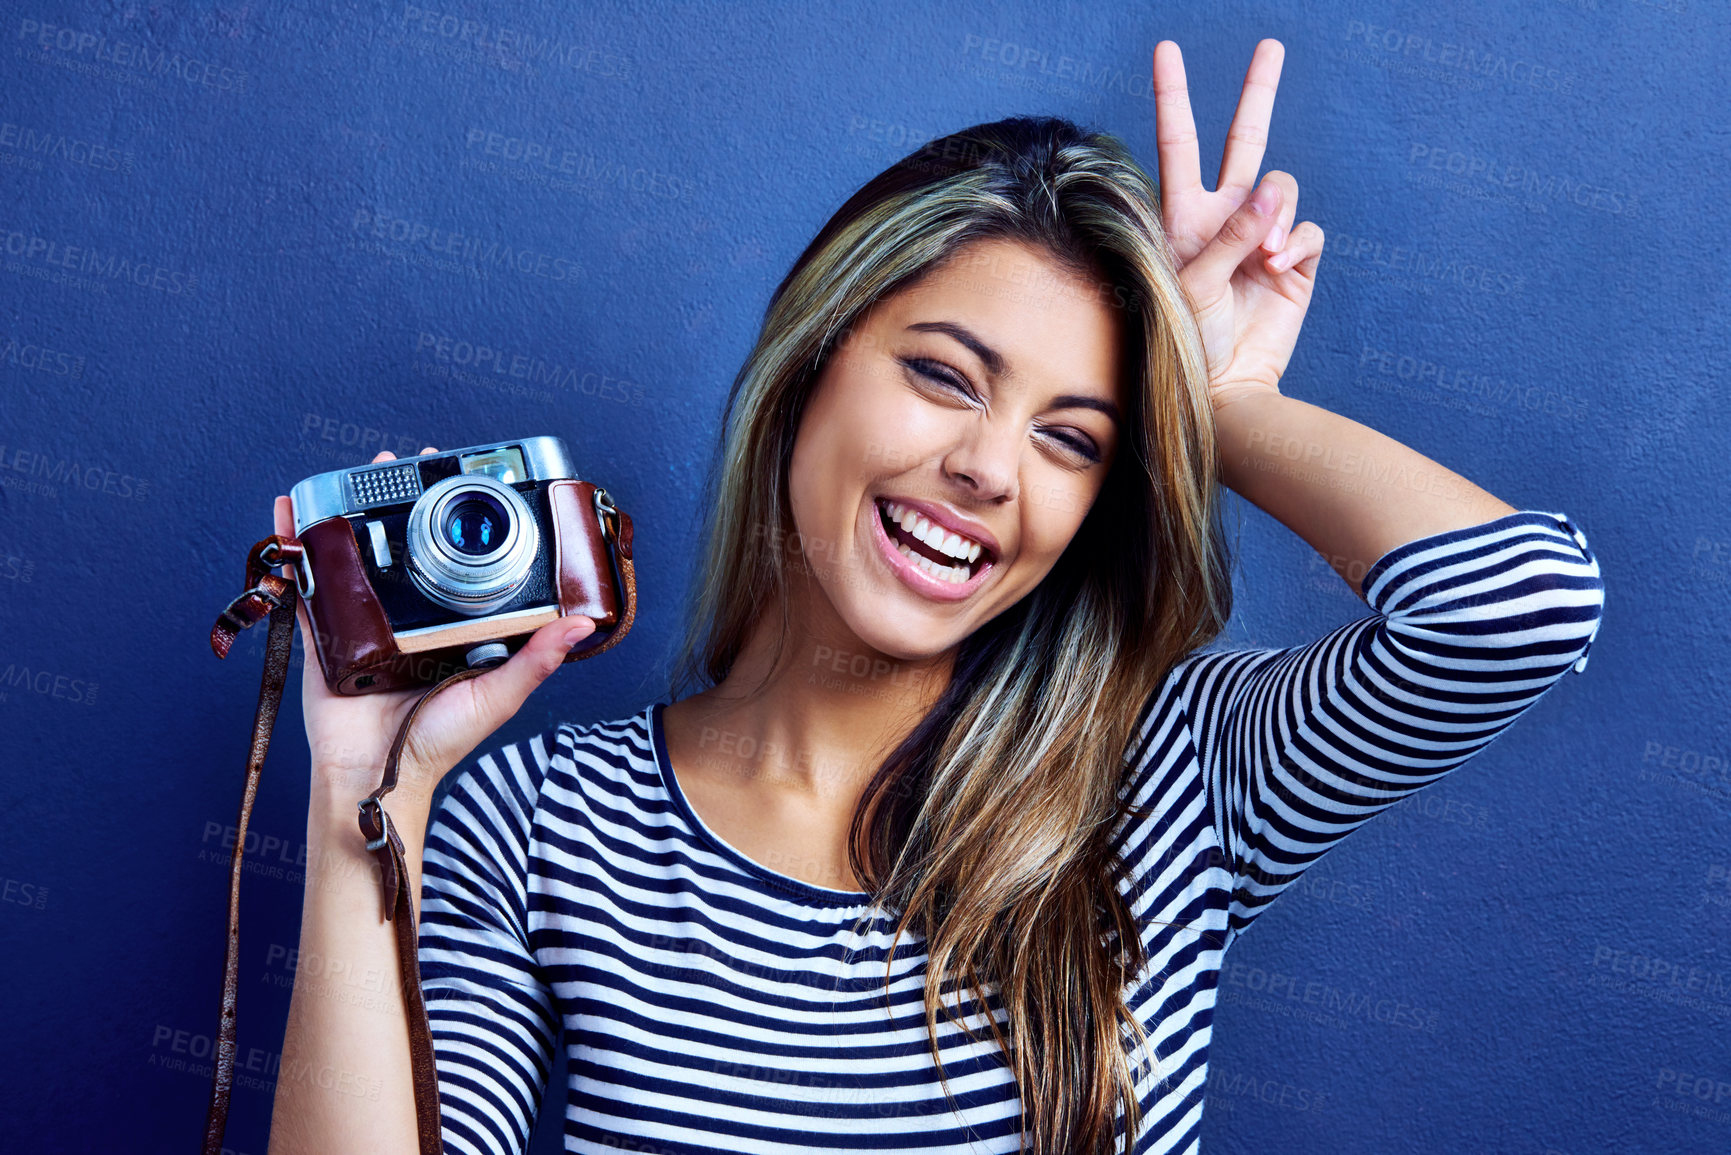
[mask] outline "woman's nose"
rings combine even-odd
[[[997,501],[1016,497],[1021,437],[1020,431],[1009,427],[1008,421],[971,421],[941,462],[945,475],[969,487],[976,499]]]

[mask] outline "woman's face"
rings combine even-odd
[[[1128,408],[1120,385],[1121,322],[1098,282],[1066,272],[1042,249],[996,237],[971,243],[912,287],[877,303],[834,351],[815,386],[796,438],[790,472],[790,499],[799,545],[823,598],[812,597],[807,608],[840,620],[809,623],[815,633],[902,660],[929,658],[948,650],[1037,587],[1069,544],[1101,488],[1118,448],[1120,415]]]

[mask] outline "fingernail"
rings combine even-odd
[[[1263,247],[1271,253],[1276,253],[1280,251],[1286,242],[1286,229],[1278,223],[1271,228],[1267,237],[1263,243]]]
[[[593,623],[586,620],[582,623],[574,626],[567,630],[563,638],[563,645],[568,649],[590,635],[593,631]]]
[[[1277,204],[1279,194],[1277,186],[1271,181],[1264,181],[1256,191],[1252,198],[1252,207],[1260,214],[1265,215],[1273,211]]]

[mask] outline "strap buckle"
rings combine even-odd
[[[274,610],[283,608],[284,602],[280,596],[268,588],[261,582],[238,595],[218,615],[218,623],[230,626],[233,632],[238,633],[247,629],[259,619],[250,619],[236,612],[239,606],[250,598],[256,597],[267,603]]]
[[[366,844],[366,849],[370,852],[375,852],[387,845],[389,839],[390,829],[388,813],[383,807],[380,798],[369,796],[359,801],[358,808],[363,817],[361,822],[365,823],[369,805],[377,812],[373,823],[381,832],[377,838],[369,839]]]
[[[310,600],[315,592],[316,584],[302,544],[296,542],[292,543],[291,556],[286,556],[278,541],[274,537],[265,541],[257,550],[256,557],[258,564],[272,570],[287,564],[295,564],[295,582],[302,600]]]
[[[593,497],[594,507],[602,529],[603,539],[610,544],[617,539],[619,512],[606,489],[596,488]]]

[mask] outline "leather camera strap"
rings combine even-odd
[[[383,919],[395,923],[400,985],[406,1010],[420,1155],[441,1155],[443,1150],[439,1098],[433,1045],[418,968],[418,931],[403,844],[382,805],[382,798],[396,787],[399,760],[412,723],[425,704],[444,688],[487,672],[483,667],[457,671],[425,692],[408,711],[396,732],[380,786],[359,803],[359,826],[368,850],[378,855],[383,892]]]
[[[226,657],[238,633],[269,615],[266,655],[231,858],[224,971],[218,1035],[213,1054],[213,1083],[202,1150],[208,1155],[220,1155],[234,1073],[239,949],[238,916],[244,846],[250,817],[288,671],[294,638],[297,590],[293,582],[269,572],[269,566],[303,560],[300,543],[275,535],[254,545],[247,559],[247,589],[221,613],[211,631],[211,646],[219,658]]]
[[[247,557],[247,589],[220,614],[211,632],[211,647],[220,659],[227,656],[238,633],[269,616],[266,657],[231,860],[224,973],[218,1036],[213,1055],[212,1089],[202,1149],[203,1155],[221,1155],[232,1089],[236,1048],[238,969],[238,910],[247,827],[287,676],[295,628],[296,590],[294,582],[269,572],[275,566],[303,561],[304,550],[296,540],[275,534],[255,544]],[[395,924],[400,979],[407,1019],[420,1155],[442,1155],[443,1145],[435,1056],[418,967],[418,931],[403,844],[381,802],[396,787],[399,762],[411,725],[428,700],[447,686],[488,672],[483,668],[461,670],[429,688],[408,711],[396,732],[379,787],[359,803],[359,825],[369,850],[378,855],[383,893],[383,919]],[[616,646],[633,626],[636,607],[631,518],[622,511],[612,511],[618,524],[602,528],[611,545],[624,595],[619,619],[607,639],[575,658],[583,661]]]

